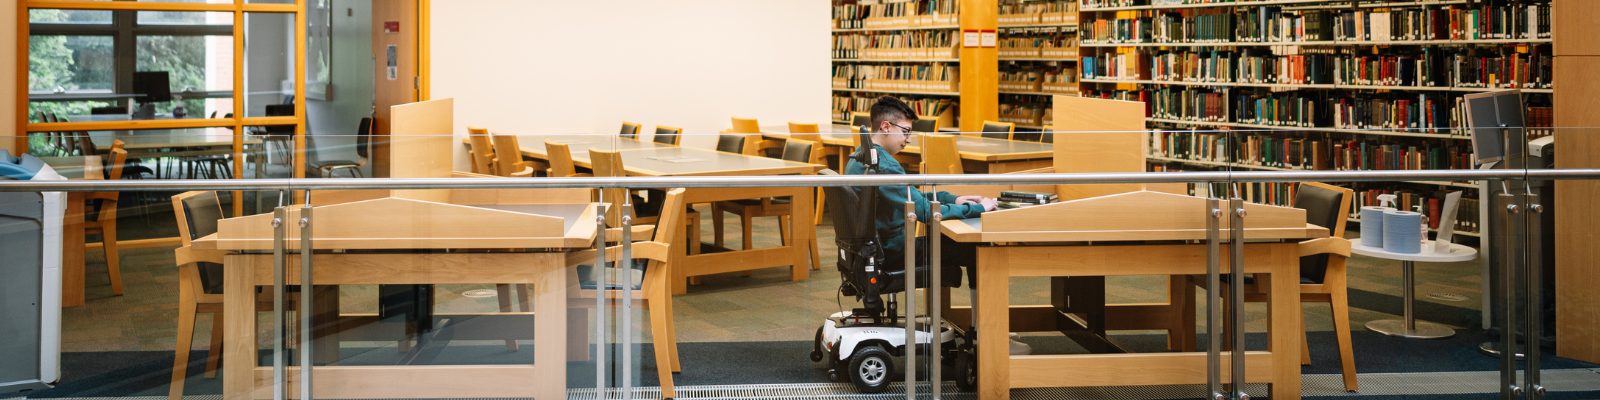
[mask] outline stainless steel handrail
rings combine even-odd
[[[731,187],[829,187],[907,185],[987,185],[1056,184],[1159,183],[1313,181],[1342,182],[1503,180],[1516,179],[1551,180],[1600,179],[1600,169],[1552,169],[1548,170],[1442,170],[1416,171],[1271,171],[1223,172],[1099,173],[1064,173],[965,175],[854,175],[825,176],[813,175],[767,176],[520,178],[372,178],[213,180],[138,180],[0,181],[0,192],[66,191],[213,190],[361,190],[384,189],[501,189],[524,188],[626,188],[649,187],[722,188]]]

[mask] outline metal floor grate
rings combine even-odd
[[[1302,397],[1335,397],[1401,395],[1441,395],[1495,393],[1499,379],[1496,371],[1477,372],[1397,373],[1371,373],[1358,376],[1361,390],[1357,392],[1344,392],[1342,376],[1338,374],[1303,374]],[[677,398],[683,400],[719,400],[742,399],[771,400],[890,400],[905,398],[903,384],[893,384],[882,394],[861,394],[849,383],[819,383],[815,384],[777,384],[698,386],[681,386],[677,388]],[[1204,398],[1204,385],[1161,385],[1152,386],[1013,389],[1010,397],[1019,400],[1056,400],[1099,399],[1130,400]],[[1600,391],[1600,369],[1560,369],[1542,371],[1542,382],[1550,392]],[[952,400],[975,400],[977,395],[970,393],[957,393],[953,383],[946,382],[942,387],[944,398]],[[165,400],[167,396],[134,396],[124,397],[63,398],[54,400]],[[569,400],[596,400],[595,389],[570,389],[567,395]],[[633,398],[644,400],[661,399],[659,388],[635,388]],[[1246,392],[1256,398],[1266,398],[1266,384],[1246,384]],[[185,400],[223,400],[221,395],[186,395]],[[921,384],[919,390],[924,398],[930,398],[928,384]],[[620,390],[612,390],[606,397],[610,399],[622,399]],[[454,399],[459,400],[488,400],[484,399]]]

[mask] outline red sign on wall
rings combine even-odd
[[[392,34],[400,32],[400,26],[398,21],[385,21],[384,24],[384,32],[388,34]]]

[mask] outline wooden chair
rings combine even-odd
[[[957,138],[953,135],[924,133],[921,138],[922,152],[922,174],[963,174],[964,172],[957,145]]]
[[[640,124],[624,121],[622,124],[619,134],[620,137],[628,139],[637,139],[642,127]]]
[[[547,176],[554,177],[568,177],[591,176],[593,174],[577,172],[576,168],[572,160],[569,145],[546,140],[544,142],[550,167],[547,171]]]
[[[620,153],[615,151],[604,151],[591,148],[590,151],[593,175],[597,177],[621,177],[626,176],[625,168]],[[622,205],[626,196],[632,195],[623,189],[602,189],[600,197],[601,201],[615,206],[608,207],[606,217],[608,226],[621,227]],[[631,201],[634,205],[634,215],[630,215],[633,226],[659,224],[660,215],[668,211],[663,201],[657,210],[654,204],[644,204],[639,201]],[[692,209],[682,214],[688,221],[683,223],[688,232],[690,254],[699,254],[699,213]],[[646,211],[641,217],[640,211]]]
[[[762,132],[756,119],[747,119],[735,117],[732,117],[732,128],[726,132],[728,133],[749,134],[758,134]]]
[[[925,133],[937,133],[938,129],[937,126],[938,122],[938,118],[923,118],[919,117],[917,120],[913,121],[911,128],[912,132]]]
[[[1330,237],[1300,242],[1300,282],[1301,302],[1330,303],[1345,386],[1351,392],[1359,389],[1353,358],[1347,290],[1347,261],[1350,255],[1350,241],[1343,237],[1354,190],[1317,182],[1302,182],[1296,190],[1293,207],[1305,209],[1308,223],[1329,228]],[[1268,302],[1268,296],[1250,275],[1245,277],[1244,297],[1246,302]],[[1302,364],[1310,365],[1308,338],[1303,330],[1302,345]],[[1197,286],[1205,287],[1206,276],[1191,276],[1190,280]],[[1221,290],[1222,296],[1228,296],[1229,287]]]
[[[862,112],[852,112],[851,126],[856,127],[867,127],[868,132],[876,129],[876,127],[872,125],[870,114]]]
[[[470,147],[469,152],[472,173],[488,175],[500,175],[495,172],[496,158],[495,148],[491,143],[490,135],[487,129],[469,126],[467,128]]]
[[[822,145],[823,141],[818,123],[809,124],[789,122],[789,138],[811,141],[822,148],[813,150],[813,159],[812,163],[827,166],[829,157],[841,157],[848,153],[847,149]],[[816,189],[816,205],[814,215],[814,225],[820,225],[825,211],[825,192],[820,188]],[[843,168],[842,164],[839,168]]]
[[[682,132],[682,128],[672,127],[657,125],[655,131],[652,141],[659,144],[678,146],[681,139]]]
[[[214,191],[192,191],[173,196],[171,201],[177,221],[182,246],[174,250],[175,263],[178,267],[179,310],[174,363],[169,391],[169,400],[181,400],[187,373],[187,367],[195,328],[196,316],[200,313],[213,313],[211,337],[204,377],[214,378],[222,356],[224,310],[223,275],[223,257],[226,252],[218,250],[201,251],[192,249],[192,241],[217,232],[218,221],[224,218],[222,207]],[[257,311],[271,310],[273,298],[271,292],[257,294]],[[291,310],[297,308],[299,296],[287,296],[284,307]],[[319,291],[318,296],[326,295]],[[296,338],[290,335],[291,342]]]
[[[492,134],[491,138],[495,149],[495,167],[496,175],[508,177],[531,177],[534,171],[533,164],[523,160],[517,137],[512,135]]]
[[[657,370],[663,398],[675,398],[672,373],[681,372],[674,323],[670,281],[672,265],[667,262],[680,243],[676,235],[682,228],[685,189],[677,188],[666,192],[662,216],[666,222],[655,230],[653,241],[632,243],[632,252],[635,262],[633,271],[623,272],[635,276],[633,287],[628,288],[612,283],[607,290],[631,290],[634,306],[648,308]],[[606,260],[598,260],[594,250],[586,250],[570,253],[567,257],[568,282],[579,282],[580,288],[569,298],[568,306],[573,308],[594,307],[598,285],[595,276],[618,276],[613,264],[621,259],[621,246],[610,246],[605,252]],[[617,300],[621,294],[614,291],[607,295]],[[619,282],[621,279],[607,279],[608,282]],[[642,269],[642,279],[636,272]],[[588,273],[587,277],[581,272],[586,269]],[[645,261],[641,267],[637,261]],[[613,301],[614,308],[619,301]]]
[[[759,148],[754,141],[750,140],[750,135],[726,133],[719,136],[716,146],[717,151],[736,154],[753,155],[757,155],[753,149]]]
[[[1045,143],[1053,143],[1054,135],[1054,129],[1053,125],[1044,125],[1041,134],[1040,138],[1040,142]]]
[[[120,261],[117,241],[117,213],[120,192],[116,191],[94,192],[85,197],[90,203],[84,210],[94,210],[94,220],[84,222],[84,235],[100,234],[102,238],[102,247],[105,254],[113,294],[119,296],[124,294],[120,271]],[[110,162],[108,166],[106,179],[114,181],[122,178],[127,155],[124,142],[116,139],[109,154]]]
[[[776,198],[762,198],[721,201],[712,204],[712,213],[714,233],[714,242],[717,247],[724,247],[723,212],[739,215],[742,231],[742,250],[749,250],[753,248],[752,219],[756,217],[779,217],[780,235],[783,243],[787,245],[797,238],[790,238],[790,226],[793,207],[790,199]],[[813,152],[818,143],[799,139],[789,139],[784,147],[783,159],[798,162],[809,162],[814,159]],[[815,236],[809,239],[813,269],[820,269],[819,255]]]
[[[998,122],[985,120],[983,124],[981,137],[995,139],[1011,139],[1015,129],[1015,124],[1010,122]]]

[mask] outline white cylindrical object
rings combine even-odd
[[[1360,244],[1369,247],[1383,247],[1384,242],[1383,229],[1383,214],[1388,211],[1395,211],[1390,207],[1371,206],[1361,207],[1359,215],[1360,221]]]
[[[1420,252],[1421,239],[1419,235],[1422,218],[1422,214],[1409,211],[1388,211],[1383,214],[1383,249],[1388,252],[1414,254]]]

